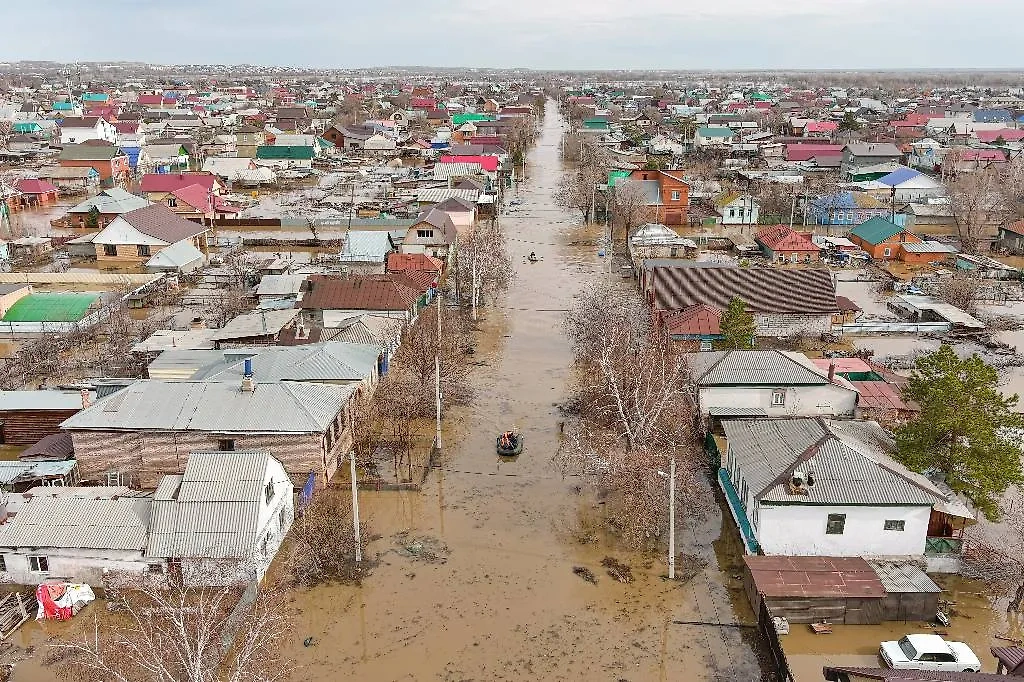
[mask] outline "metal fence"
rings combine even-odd
[[[897,333],[911,333],[915,334],[938,333],[946,333],[952,329],[952,324],[948,322],[927,322],[923,323],[901,322],[862,322],[858,323],[845,324],[840,327],[834,327],[834,331],[847,335],[863,335]]]

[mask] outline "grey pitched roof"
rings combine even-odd
[[[830,271],[821,269],[784,270],[772,268],[745,268],[724,266],[694,267],[677,264],[651,267],[649,278],[657,307],[663,310],[681,310],[700,303],[711,305],[722,310],[726,309],[732,298],[738,297],[746,302],[748,311],[757,314],[771,314],[794,313],[823,315],[838,312],[835,302],[835,285]]]
[[[299,293],[302,283],[306,280],[306,275],[276,274],[269,274],[262,277],[255,293],[259,296],[295,296]]]
[[[268,382],[287,381],[322,382],[360,381],[374,374],[380,350],[377,346],[332,341],[294,346],[269,346],[233,349],[222,354],[222,362],[198,371],[192,380],[240,382],[244,371],[244,359],[250,359],[256,381]]]
[[[64,496],[56,498],[35,499],[24,505],[19,513],[0,528],[0,547],[74,548],[140,550],[145,548],[151,500],[146,498],[99,499]]]
[[[183,475],[165,476],[158,487],[153,502],[152,526],[146,554],[153,557],[247,558],[257,546],[261,505],[265,504],[264,487],[273,458],[268,451],[241,452],[198,452],[190,454]],[[276,495],[291,491],[291,482],[282,472],[280,481],[273,481]]]
[[[784,352],[776,350],[733,350],[687,354],[692,376],[698,386],[767,385],[777,386],[818,385],[829,383],[827,376],[822,375],[816,368],[799,360],[801,354]]]
[[[222,328],[213,333],[212,338],[218,341],[238,339],[277,334],[299,314],[299,309],[289,308],[280,310],[264,310],[245,313],[237,316],[231,320]]]
[[[29,410],[72,410],[82,408],[82,398],[79,391],[47,390],[0,391],[0,412],[6,411]]]
[[[847,428],[850,423],[817,419],[761,419],[723,422],[729,449],[754,496],[763,503],[814,504],[931,505],[945,501],[946,496],[923,477],[910,471],[887,456],[879,444],[888,441],[885,433],[875,422],[861,422],[856,426]],[[814,485],[807,487],[808,495],[790,494],[786,482],[794,471],[813,474]]]
[[[258,383],[254,391],[242,391],[239,383],[214,381],[204,382],[186,381],[141,380],[97,402],[62,423],[64,430],[159,431],[193,431],[225,433],[323,433],[344,408],[355,387],[296,382]]]
[[[109,188],[69,209],[67,213],[88,213],[94,205],[100,214],[121,214],[147,206],[151,203],[147,199],[132,194],[120,188]]]

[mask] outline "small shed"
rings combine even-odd
[[[755,613],[759,612],[762,600],[773,616],[785,617],[792,623],[811,623],[826,620],[833,623],[856,624],[877,624],[882,622],[886,592],[878,575],[865,559],[857,557],[774,556],[744,555],[744,586]]]
[[[868,562],[878,576],[886,592],[883,602],[883,619],[889,621],[933,621],[936,615],[941,588],[925,574],[919,566],[909,561],[893,561],[873,560]]]

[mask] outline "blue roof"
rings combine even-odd
[[[121,151],[128,157],[130,168],[134,169],[138,166],[138,161],[141,151],[141,147],[120,147]]]
[[[850,191],[844,191],[831,195],[822,195],[813,199],[810,203],[820,210],[830,209],[831,210],[845,210],[858,208]]]
[[[1008,122],[1013,120],[1013,115],[1009,110],[1003,109],[995,109],[987,110],[979,109],[974,112],[974,122]]]
[[[920,172],[909,168],[902,167],[878,179],[878,182],[890,186],[897,186],[920,175]]]

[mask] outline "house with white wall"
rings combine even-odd
[[[67,117],[60,121],[61,144],[79,144],[88,140],[104,140],[113,144],[117,142],[118,134],[115,126],[100,116],[87,116],[85,117]]]
[[[952,493],[895,461],[886,452],[892,440],[876,422],[808,418],[733,420],[722,421],[726,444],[718,479],[728,499],[731,512],[742,530],[748,551],[760,551],[768,555],[807,556],[882,556],[934,557],[935,538],[952,526],[974,523],[972,513]]]
[[[701,415],[708,417],[736,414],[739,409],[746,416],[773,417],[854,417],[859,394],[849,381],[833,371],[823,371],[802,353],[773,350],[732,350],[688,354],[688,359],[697,405]]]
[[[165,476],[155,492],[152,503],[152,517],[146,550],[147,560],[161,562],[166,571],[180,571],[186,582],[198,584],[236,584],[262,580],[294,519],[292,483],[281,462],[265,451],[243,452],[196,452],[190,454],[183,474]]]

